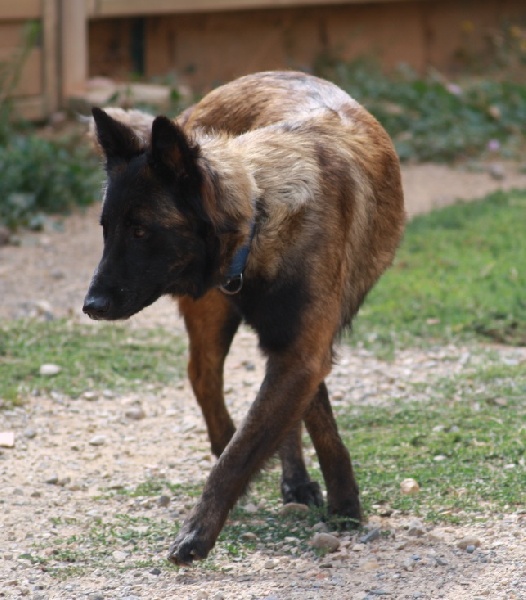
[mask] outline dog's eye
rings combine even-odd
[[[133,237],[137,239],[141,239],[145,237],[147,233],[146,229],[145,229],[141,227],[133,227],[132,229],[132,233]]]

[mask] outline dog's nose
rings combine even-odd
[[[107,297],[101,296],[94,296],[90,295],[85,298],[83,309],[83,312],[93,319],[100,319],[104,317],[109,310],[110,306],[110,301]]]

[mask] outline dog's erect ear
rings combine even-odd
[[[200,172],[198,164],[198,159],[200,155],[200,148],[187,137],[182,128],[163,115],[155,118],[152,125],[151,156],[154,166],[162,169],[173,176],[183,177],[193,183],[198,183],[200,179]]]
[[[125,125],[121,122],[113,118],[100,108],[93,108],[92,112],[95,122],[97,138],[100,145],[106,157],[107,163],[107,167],[110,168],[116,163],[123,161],[129,161],[143,150],[143,146],[140,141],[131,128]]]

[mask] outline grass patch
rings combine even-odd
[[[44,322],[28,320],[0,323],[0,397],[6,405],[22,400],[27,394],[58,392],[75,398],[87,390],[96,391],[107,389],[118,391],[134,389],[145,383],[162,385],[178,379],[182,376],[184,343],[181,339],[162,330],[132,330],[124,325],[106,324],[82,326],[63,320]],[[38,374],[41,364],[57,364],[61,369],[57,376],[47,377]]]
[[[441,380],[434,384],[434,396],[425,403],[403,403],[388,410],[367,407],[341,411],[339,423],[358,468],[357,473],[367,513],[371,513],[371,505],[387,504],[393,508],[420,515],[430,521],[462,522],[476,515],[515,510],[523,506],[526,499],[524,488],[526,473],[526,373],[523,366],[490,365],[471,375]],[[422,488],[416,496],[403,496],[400,491],[400,481],[409,477],[416,479]]]
[[[374,514],[374,505],[389,506],[406,514],[417,515],[431,523],[466,523],[522,508],[526,499],[523,485],[526,468],[526,409],[523,400],[526,394],[526,373],[521,366],[491,364],[471,374],[437,381],[433,386],[434,393],[427,403],[406,402],[387,409],[362,407],[339,409],[338,422],[354,460],[366,515]],[[202,483],[174,485],[167,480],[150,479],[126,489],[103,494],[93,500],[105,516],[59,517],[49,521],[54,535],[42,545],[36,543],[24,557],[56,577],[67,579],[90,573],[97,568],[117,572],[156,568],[164,571],[176,568],[166,562],[166,553],[184,518],[184,512],[194,505],[202,489]],[[211,555],[199,568],[214,571],[222,564],[227,571],[252,552],[259,551],[274,556],[295,556],[314,551],[309,543],[313,533],[312,526],[323,518],[323,511],[314,509],[302,514],[279,515],[281,500],[279,494],[280,469],[276,466],[262,472],[232,512]],[[416,478],[422,489],[416,496],[403,496],[400,491],[400,482],[407,477]],[[169,508],[161,508],[156,500],[167,493],[172,498]],[[127,554],[123,562],[115,562],[113,553],[118,550]],[[320,470],[312,468],[312,476],[321,482]],[[250,503],[258,508],[245,510]]]
[[[193,506],[202,489],[202,484],[174,485],[165,480],[147,480],[132,488],[102,495],[94,500],[99,507],[104,507],[105,517],[63,517],[50,519],[50,525],[53,535],[44,545],[37,543],[22,557],[58,578],[66,579],[87,574],[98,568],[120,572],[132,570],[159,568],[164,571],[178,569],[166,561],[169,546],[178,531],[184,516],[168,516],[167,510],[160,508],[156,499],[162,494],[172,495],[170,510],[179,510]],[[240,561],[259,546],[271,555],[299,555],[311,549],[308,542],[312,535],[311,526],[320,520],[320,512],[315,510],[299,515],[279,516],[278,511],[281,501],[279,494],[279,469],[272,469],[261,474],[254,483],[250,492],[232,512],[220,535],[212,555],[200,564],[200,569],[217,571],[219,562],[226,565],[224,570],[232,570],[232,563]],[[265,504],[254,511],[247,511],[242,507],[249,501]],[[116,564],[113,555],[115,551],[125,552],[126,559]]]
[[[447,341],[453,337],[463,339],[483,338],[513,345],[526,345],[526,299],[524,293],[526,282],[526,237],[523,233],[523,225],[526,221],[526,191],[496,192],[482,200],[448,207],[414,219],[408,224],[404,238],[393,267],[384,275],[368,297],[355,322],[352,339],[367,346],[389,352],[394,347]]]

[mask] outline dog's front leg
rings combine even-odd
[[[310,351],[304,347],[295,348],[276,356],[271,355],[268,360],[265,378],[257,397],[240,429],[236,433],[214,467],[206,483],[200,500],[184,524],[169,552],[169,560],[180,565],[188,565],[196,559],[204,559],[213,547],[230,510],[244,491],[252,477],[263,464],[277,449],[290,430],[298,424],[320,384],[329,371],[331,363],[330,348],[325,345],[325,351]]]
[[[240,322],[241,317],[220,291],[212,290],[202,298],[195,300],[186,297],[179,299],[179,309],[184,319],[189,338],[189,355],[188,374],[195,395],[204,416],[213,453],[217,456],[221,454],[234,434],[235,428],[225,404],[223,392],[223,374],[224,362]]]

